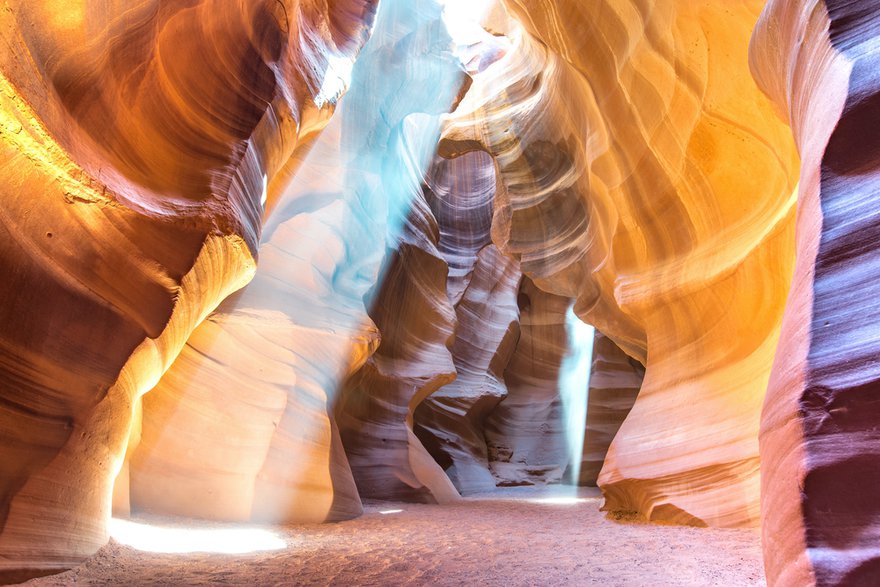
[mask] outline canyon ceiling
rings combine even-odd
[[[344,520],[361,514],[361,497],[446,504],[499,485],[574,483],[599,485],[607,511],[635,512],[644,520],[701,526],[761,527],[767,582],[772,585],[880,583],[880,304],[875,303],[880,274],[880,3],[864,0],[505,0],[468,3],[462,24],[440,0],[7,0],[0,11],[0,455],[0,583],[70,569],[107,543],[109,517],[134,512],[274,524]]]

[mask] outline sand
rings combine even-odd
[[[599,509],[601,498],[596,490],[580,489],[574,504],[570,488],[508,488],[445,506],[368,501],[363,517],[342,523],[265,528],[288,543],[284,550],[232,555],[211,553],[161,554],[140,551],[113,541],[83,565],[65,573],[28,582],[28,586],[109,585],[305,585],[372,586],[431,585],[505,586],[579,585],[630,586],[764,585],[759,536],[757,530],[728,530],[657,525],[608,519]],[[192,522],[197,527],[214,531],[231,528],[224,524]],[[168,525],[168,520],[140,517],[139,522]]]

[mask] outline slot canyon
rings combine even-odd
[[[5,0],[0,10],[0,424],[0,585],[449,585],[880,586],[880,297],[880,206],[880,0]]]

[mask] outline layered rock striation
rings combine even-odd
[[[458,495],[418,442],[410,443],[409,415],[417,402],[451,376],[443,329],[452,311],[444,304],[445,264],[431,255],[430,213],[407,214],[439,132],[438,116],[450,109],[465,76],[446,48],[449,42],[436,1],[416,3],[387,1],[354,68],[345,106],[305,155],[285,172],[277,204],[268,215],[262,262],[253,281],[241,294],[227,300],[193,336],[186,362],[146,398],[142,442],[132,457],[132,506],[150,511],[222,519],[297,522],[347,518],[361,513],[359,497],[400,497],[421,478],[437,494]],[[379,270],[386,246],[398,249]],[[238,382],[219,394],[216,385],[223,380]],[[442,90],[427,95],[422,88],[433,83]],[[382,276],[374,294],[367,293]],[[244,344],[247,354],[235,351]]]
[[[794,192],[798,162],[789,130],[749,75],[747,50],[761,2],[723,3],[548,2],[536,0],[505,3],[524,26],[507,55],[479,75],[445,131],[440,151],[447,157],[482,148],[494,156],[499,174],[492,238],[502,251],[520,261],[522,271],[545,291],[576,299],[575,312],[646,366],[644,382],[635,405],[611,445],[599,480],[609,509],[634,510],[648,518],[701,525],[739,526],[759,523],[759,464],[757,438],[760,410],[774,354],[793,263]]]
[[[566,327],[566,313],[572,302],[570,299],[545,292],[537,288],[529,278],[523,278],[517,297],[520,336],[513,353],[504,369],[503,377],[507,390],[507,395],[485,420],[484,433],[489,453],[489,465],[497,485],[506,486],[525,485],[559,482],[568,463],[568,452],[563,401],[559,390],[565,356],[569,353],[570,341]]]
[[[876,361],[878,312],[873,302],[877,271],[878,164],[880,153],[876,132],[880,119],[877,80],[877,8],[873,3],[835,1],[786,2],[773,0],[766,5],[752,40],[751,65],[756,79],[791,126],[802,160],[798,201],[797,263],[774,367],[764,407],[761,430],[763,542],[768,583],[775,585],[869,585],[880,580],[876,489],[880,460],[880,440],[875,423],[880,415]]]
[[[580,485],[595,486],[609,447],[635,402],[642,384],[645,372],[644,367],[637,361],[624,353],[611,339],[596,331],[594,342],[590,375],[582,456],[577,478],[571,480]]]
[[[287,6],[279,2],[221,3],[207,0],[198,2],[8,2],[0,16],[0,33],[5,49],[0,60],[0,148],[4,153],[0,176],[0,224],[5,235],[0,251],[4,274],[12,280],[3,290],[0,340],[0,581],[21,578],[70,567],[106,542],[113,480],[122,460],[138,397],[153,387],[178,354],[192,329],[225,297],[253,276],[266,182],[287,159],[301,136],[324,123],[339,95],[321,93],[332,59],[351,61],[367,35],[375,3],[355,0],[327,5],[307,2]]]
[[[880,467],[874,290],[877,253],[877,9],[868,1],[503,0],[464,37],[455,37],[437,0],[385,0],[373,29],[378,0],[55,2],[7,1],[0,18],[0,273],[7,279],[0,289],[0,583],[69,568],[106,542],[110,510],[272,523],[335,521],[360,514],[360,497],[442,502],[503,485],[555,482],[580,464],[579,482],[601,486],[607,510],[635,511],[648,520],[729,527],[762,525],[769,584],[874,584],[880,577],[875,487]],[[568,376],[578,340],[571,331],[572,314],[597,327],[581,462],[571,462],[565,422],[588,385]],[[319,137],[349,84],[348,103]]]

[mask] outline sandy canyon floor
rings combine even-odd
[[[564,585],[642,586],[717,586],[764,585],[758,531],[688,528],[609,519],[599,509],[602,500],[597,490],[559,488],[512,488],[470,498],[454,505],[438,506],[368,501],[363,517],[341,523],[262,528],[242,537],[240,547],[266,547],[279,549],[241,554],[196,553],[172,554],[141,551],[115,540],[84,564],[63,574],[31,580],[28,586],[109,585],[247,585],[251,586],[296,585],[380,586],[417,585],[487,585],[510,586]],[[238,531],[233,526],[200,522],[195,527],[202,535],[221,536]],[[179,523],[140,517],[136,522],[184,529]],[[159,548],[174,547],[173,539],[157,534]],[[182,549],[199,547],[195,539]]]

